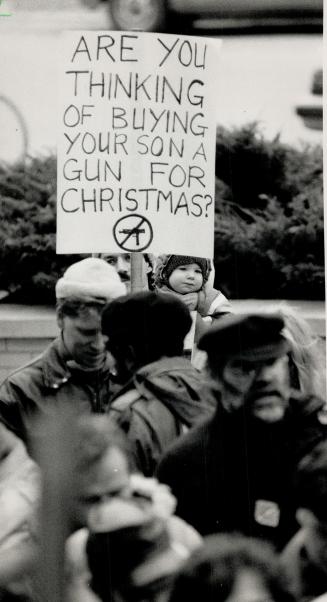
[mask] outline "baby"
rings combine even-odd
[[[211,270],[210,261],[204,258],[192,256],[170,255],[161,255],[157,259],[154,275],[154,281],[156,289],[163,292],[172,293],[183,301],[188,307],[190,311],[197,310],[197,328],[196,339],[198,339],[204,329],[201,323],[203,318],[208,322],[232,311],[229,302],[225,296],[218,290],[211,287],[207,284],[209,276]]]

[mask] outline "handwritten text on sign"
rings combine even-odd
[[[58,176],[57,249],[59,253],[140,251],[188,254],[209,257],[213,254],[214,180],[217,80],[216,73],[219,44],[217,40],[159,34],[91,31],[66,33],[63,37],[64,75],[61,85],[62,95],[58,157]]]

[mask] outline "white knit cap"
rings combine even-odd
[[[100,258],[89,257],[70,266],[56,284],[56,298],[59,299],[71,297],[76,297],[81,299],[90,300],[104,299],[108,301],[126,294],[126,288],[115,269],[112,265],[110,265]]]

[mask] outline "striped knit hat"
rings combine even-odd
[[[157,259],[154,275],[154,282],[156,287],[160,288],[165,285],[169,287],[169,280],[170,276],[175,269],[180,266],[196,263],[200,267],[203,278],[203,287],[208,279],[210,271],[210,261],[204,258],[193,256],[171,255],[160,255]]]

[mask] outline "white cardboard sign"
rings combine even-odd
[[[216,74],[220,40],[153,33],[127,32],[71,31],[63,35],[61,47],[61,80],[58,87],[61,97],[58,156],[57,253],[132,252],[170,253],[212,257],[214,240],[214,215],[216,104],[219,91]]]

